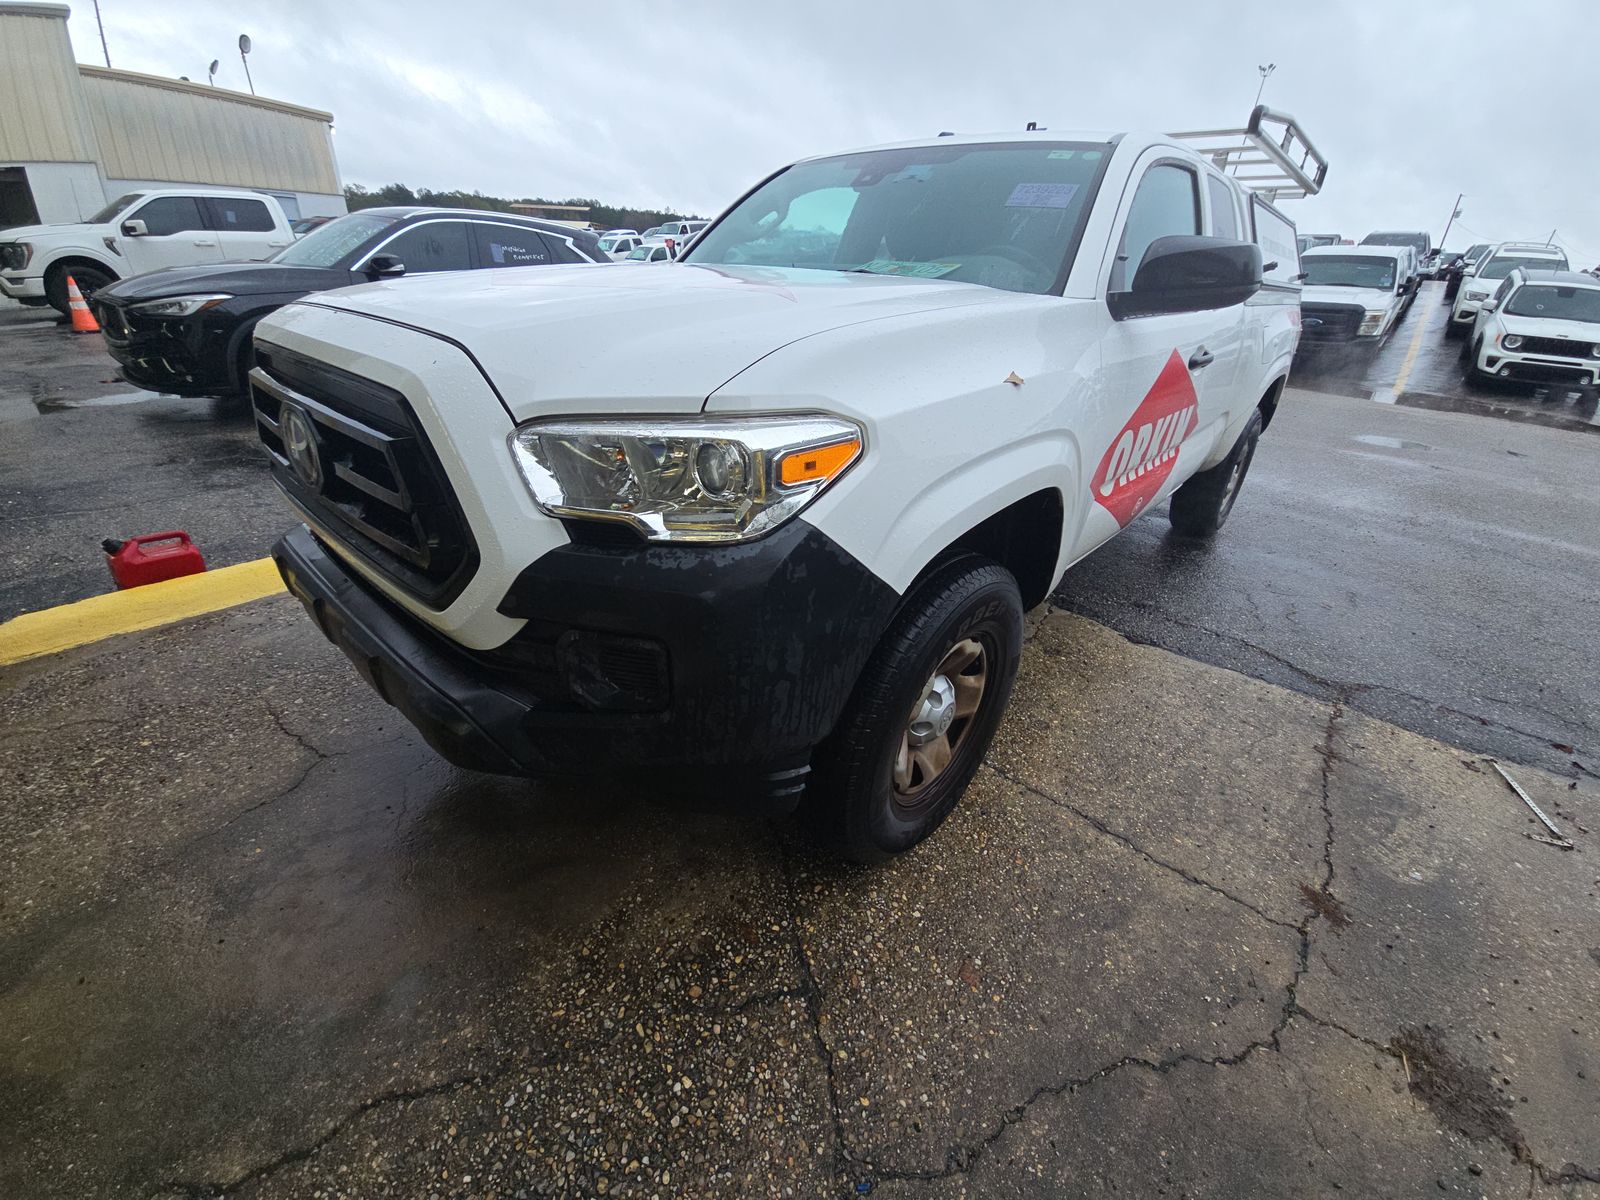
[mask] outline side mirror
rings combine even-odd
[[[1255,244],[1216,238],[1186,235],[1157,238],[1148,248],[1127,292],[1111,292],[1106,299],[1113,319],[1170,313],[1194,312],[1225,308],[1240,304],[1260,290],[1264,277],[1260,250]]]
[[[376,254],[368,261],[365,272],[374,279],[389,278],[397,278],[404,275],[406,271],[405,263],[397,256],[390,254]]]
[[[142,219],[130,219],[123,222],[121,226],[121,233],[128,237],[138,237],[147,236],[148,232],[146,224]]]
[[[1498,311],[1498,304],[1491,300],[1484,303],[1479,310],[1484,313],[1492,313]]]

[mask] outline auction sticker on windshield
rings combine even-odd
[[[862,265],[858,270],[865,272],[924,278],[937,278],[957,269],[962,264],[956,263],[918,262],[909,262],[893,260],[873,260]]]
[[[1074,183],[1020,183],[1016,185],[1006,202],[1006,207],[1055,208],[1068,208],[1080,186]]]

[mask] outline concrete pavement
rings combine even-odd
[[[933,842],[882,870],[844,867],[809,850],[791,826],[669,806],[616,787],[553,788],[462,773],[439,762],[314,633],[293,601],[272,599],[0,671],[0,776],[12,784],[0,821],[0,1194],[34,1197],[1106,1195],[1272,1196],[1599,1195],[1600,937],[1594,861],[1600,789],[1521,767],[1516,774],[1577,843],[1566,852],[1528,840],[1532,816],[1474,757],[1351,710],[1143,645],[1064,612],[1036,618],[1011,714],[971,793]]]

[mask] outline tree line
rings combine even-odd
[[[392,205],[419,205],[513,212],[511,199],[458,190],[438,191],[422,188],[414,190],[401,183],[392,183],[376,189],[368,189],[360,185],[347,185],[343,191],[349,210]],[[601,228],[631,228],[641,230],[673,220],[696,219],[692,214],[611,206],[590,198],[575,198],[560,200],[529,198],[516,203],[588,206],[588,221]]]

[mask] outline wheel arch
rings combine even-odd
[[[1065,525],[1065,503],[1059,487],[1044,487],[1019,498],[973,525],[937,552],[918,574],[912,588],[946,563],[967,555],[981,556],[1006,568],[1016,579],[1025,610],[1044,602],[1057,582]]]
[[[1270,384],[1257,406],[1261,410],[1263,419],[1263,430],[1269,427],[1276,412],[1283,392],[1287,384],[1287,374],[1278,377]]]
[[[112,263],[81,250],[73,250],[55,258],[45,265],[42,274],[47,280],[56,272],[65,270],[69,274],[74,267],[90,267],[109,274],[114,280],[123,278],[122,274]]]

